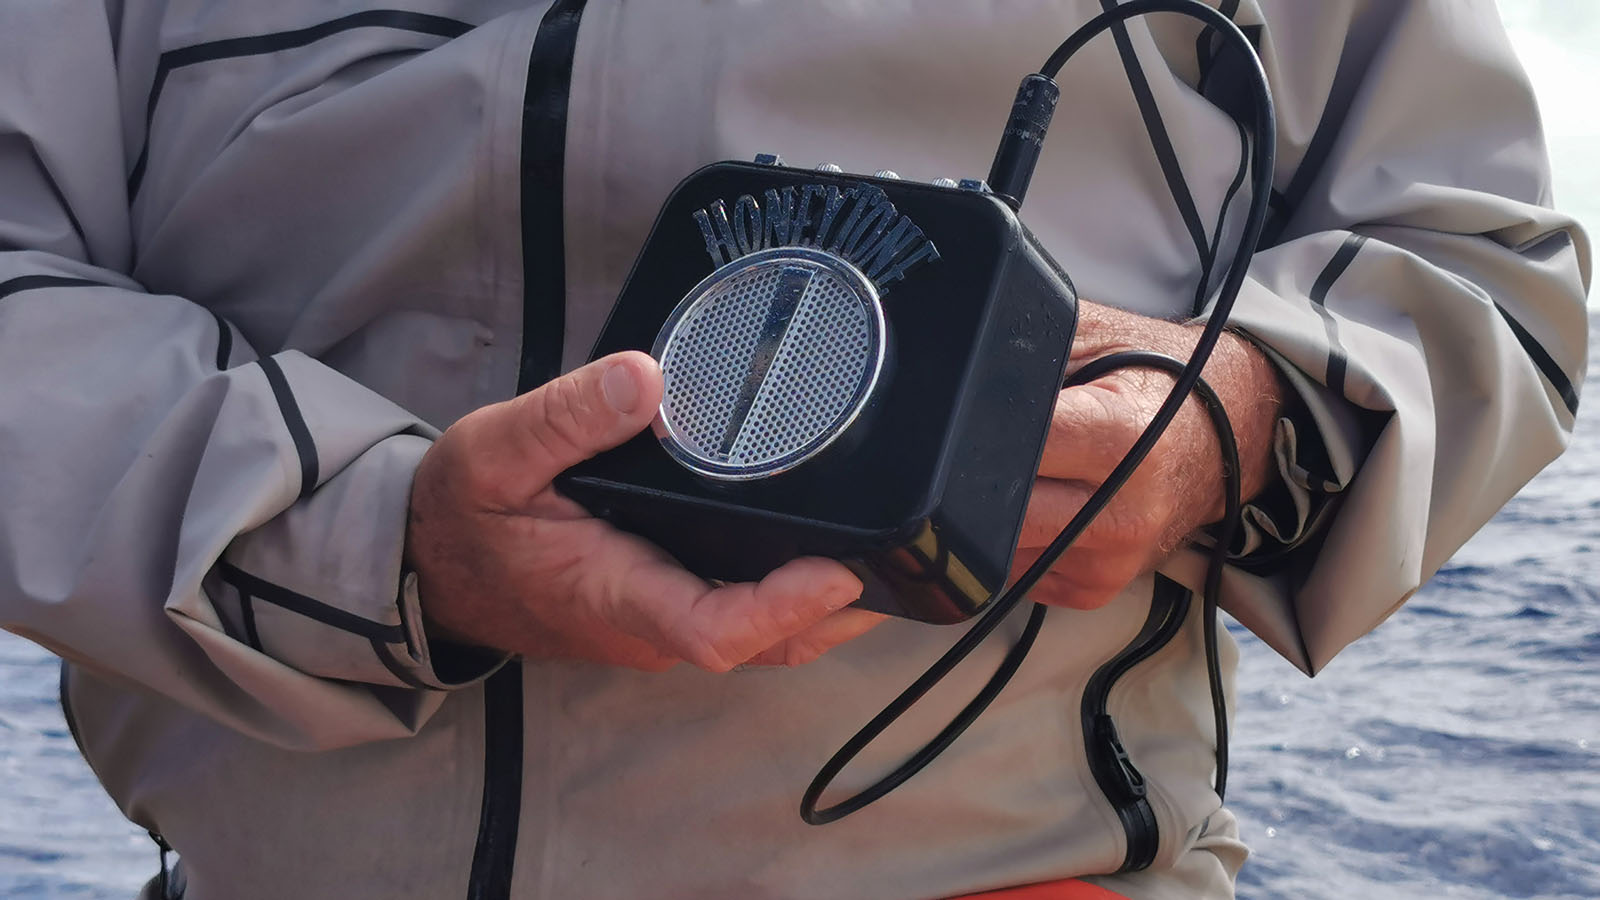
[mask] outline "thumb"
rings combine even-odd
[[[661,402],[663,387],[662,375],[655,360],[640,351],[627,351],[602,358],[555,379],[510,402],[502,423],[508,428],[507,444],[514,449],[522,475],[535,484],[550,484],[563,470],[632,438],[652,421]]]

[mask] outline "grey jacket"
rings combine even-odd
[[[868,811],[820,830],[794,814],[800,788],[830,752],[954,639],[951,631],[896,621],[799,670],[647,674],[566,662],[507,663],[433,653],[399,568],[410,475],[439,427],[582,360],[666,191],[699,164],[762,152],[917,178],[982,176],[1016,81],[1102,4],[1084,0],[631,3],[411,0],[403,12],[355,0],[209,3],[196,0],[0,0],[0,623],[64,656],[70,715],[89,762],[126,814],[179,849],[189,899],[401,897],[730,897],[926,898],[1120,868],[1128,832],[1086,767],[1081,700],[1089,676],[1131,641],[1158,602],[1149,578],[1101,611],[1057,614],[1002,700],[932,768]],[[1278,427],[1281,503],[1253,510],[1249,552],[1228,572],[1226,607],[1280,652],[1311,673],[1401,603],[1567,441],[1585,363],[1587,244],[1556,212],[1531,93],[1487,0],[1223,1],[1257,39],[1279,103],[1276,217],[1233,320],[1278,360],[1306,407]],[[1141,20],[1075,59],[1025,217],[1089,298],[1164,317],[1184,317],[1240,150],[1234,125],[1213,104],[1238,96],[1237,67],[1185,19]],[[1174,639],[1111,686],[1106,706],[1141,772],[1160,842],[1150,871],[1101,881],[1137,897],[1226,897],[1244,852],[1209,786],[1214,755],[1196,609]],[[841,785],[860,785],[898,760],[967,698],[956,688],[937,695]],[[1194,587],[1199,557],[1182,553],[1163,572]],[[975,683],[1004,653],[999,639],[969,665]]]

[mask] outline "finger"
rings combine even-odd
[[[1147,570],[1147,554],[1137,551],[1074,546],[1070,547],[1052,563],[1044,579],[1058,579],[1061,584],[1087,591],[1117,591]],[[1038,561],[1046,548],[1020,548],[1014,556],[1009,579],[1012,584]]]
[[[831,560],[807,557],[789,562],[756,583],[739,583],[715,587],[688,571],[649,542],[607,527],[604,539],[590,541],[582,556],[590,575],[581,582],[576,591],[613,631],[640,640],[660,653],[710,671],[723,672],[792,637],[806,632],[860,596],[861,582],[847,568]],[[847,639],[848,631],[825,630],[811,636],[826,643]],[[578,560],[572,559],[568,568],[578,568]]]
[[[1142,484],[1134,483],[1120,491],[1089,523],[1072,545],[1101,550],[1153,546],[1164,534],[1174,515],[1166,497],[1147,490]],[[1077,481],[1060,481],[1053,479],[1037,479],[1034,484],[1018,541],[1019,548],[1043,548],[1054,542],[1099,486]]]
[[[725,671],[792,637],[801,634],[860,597],[861,581],[836,561],[814,558],[803,558],[789,562],[756,583],[734,584],[716,588],[703,595],[688,614],[665,624],[671,648],[684,660],[710,671]]]
[[[1036,479],[1031,491],[1017,546],[1025,548],[1042,548],[1052,543],[1093,493],[1094,486],[1083,482]]]
[[[1096,549],[1073,547],[1068,549],[1025,594],[1029,601],[1055,606],[1087,610],[1099,608],[1117,597],[1142,572],[1140,558],[1126,554],[1109,554]],[[1041,548],[1026,548],[1018,551],[1012,565],[1011,578],[1013,584],[1042,554]]]
[[[1058,394],[1039,470],[1041,477],[1099,483],[1105,480],[1138,438],[1144,424],[1136,407],[1117,392],[1098,383],[1064,389]]]
[[[828,616],[814,626],[763,651],[747,661],[747,665],[778,666],[790,667],[806,664],[819,658],[832,648],[861,636],[883,622],[887,617],[882,614],[854,608],[846,608]]]
[[[643,430],[653,418],[660,403],[663,389],[661,371],[653,359],[644,353],[631,351],[610,355],[560,377],[496,409],[495,421],[485,426],[512,457],[518,472],[528,480],[523,483],[536,486],[551,483],[559,473],[575,464],[622,443]]]

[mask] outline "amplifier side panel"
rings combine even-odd
[[[1003,274],[986,330],[980,339],[977,364],[969,382],[947,480],[932,526],[949,553],[985,584],[1005,583],[1052,417],[1055,397],[1061,386],[1077,318],[1077,298],[1070,281],[1024,230]]]

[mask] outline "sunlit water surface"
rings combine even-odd
[[[1230,799],[1256,852],[1241,878],[1241,897],[1305,900],[1416,898],[1600,898],[1600,417],[1581,418],[1572,450],[1530,485],[1413,600],[1378,631],[1349,649],[1315,680],[1308,680],[1245,634]],[[42,649],[0,632],[0,898],[127,898],[155,868],[155,851],[144,834],[120,818],[78,755],[56,705],[56,664]],[[1557,202],[1596,230],[1600,220],[1600,128],[1591,97],[1600,85],[1600,3],[1593,0],[1502,0],[1506,21],[1540,92],[1555,168]],[[1591,370],[1587,398],[1600,397],[1600,367]]]

